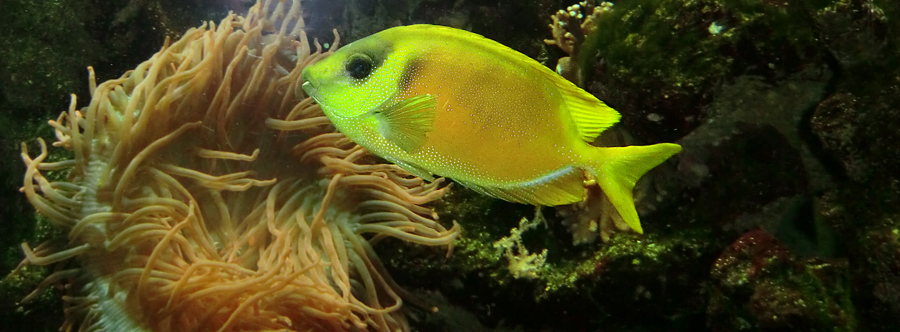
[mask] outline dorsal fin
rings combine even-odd
[[[522,64],[539,73],[557,87],[562,95],[562,99],[576,127],[580,138],[589,143],[594,141],[603,131],[619,121],[621,115],[606,104],[535,60],[502,44],[475,33],[437,26],[435,31],[441,32],[446,37],[461,38],[506,58],[501,60],[508,63]],[[418,25],[419,28],[435,27],[436,26]]]
[[[563,100],[575,125],[582,140],[589,143],[594,141],[599,135],[602,132],[619,121],[621,117],[619,113],[592,95],[588,93],[571,82],[540,64],[536,62],[533,63],[540,67],[539,70],[547,79],[554,83],[563,95]]]

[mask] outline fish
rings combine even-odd
[[[645,146],[599,147],[590,144],[605,130],[619,121],[621,115],[606,104],[533,59],[497,42],[468,31],[435,25],[420,24],[390,28],[345,45],[326,58],[304,69],[301,75],[303,90],[318,103],[337,130],[362,147],[422,178],[431,181],[437,176],[443,176],[481,193],[511,202],[545,206],[556,206],[584,201],[588,186],[598,184],[624,221],[639,234],[643,232],[634,204],[633,189],[639,177],[682,150],[678,144],[664,143]]]

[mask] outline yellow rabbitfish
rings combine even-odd
[[[302,74],[304,90],[320,104],[325,114],[343,134],[361,146],[419,176],[430,180],[436,175],[448,177],[472,189],[507,201],[550,206],[584,201],[587,192],[585,185],[596,181],[629,226],[642,233],[632,194],[635,182],[646,172],[682,149],[679,145],[666,143],[648,146],[596,147],[590,144],[604,130],[619,121],[620,115],[601,101],[532,59],[501,44],[464,30],[428,25],[413,25],[388,29],[345,46],[327,58],[305,69]]]

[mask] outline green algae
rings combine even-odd
[[[681,1],[659,0],[639,0],[617,3],[612,11],[599,19],[597,33],[590,35],[585,44],[582,68],[600,57],[606,63],[605,74],[629,84],[650,84],[664,93],[668,90],[684,90],[695,93],[716,83],[726,75],[751,70],[771,75],[775,72],[797,67],[800,59],[807,59],[816,54],[817,36],[802,5],[786,4],[756,0],[701,0]]]

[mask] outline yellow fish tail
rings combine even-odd
[[[655,167],[673,155],[681,151],[681,146],[669,143],[663,143],[647,146],[637,146],[602,148],[593,149],[599,155],[592,158],[588,169],[596,178],[601,188],[627,224],[638,233],[643,233],[633,199],[633,189],[638,179],[651,169]]]

